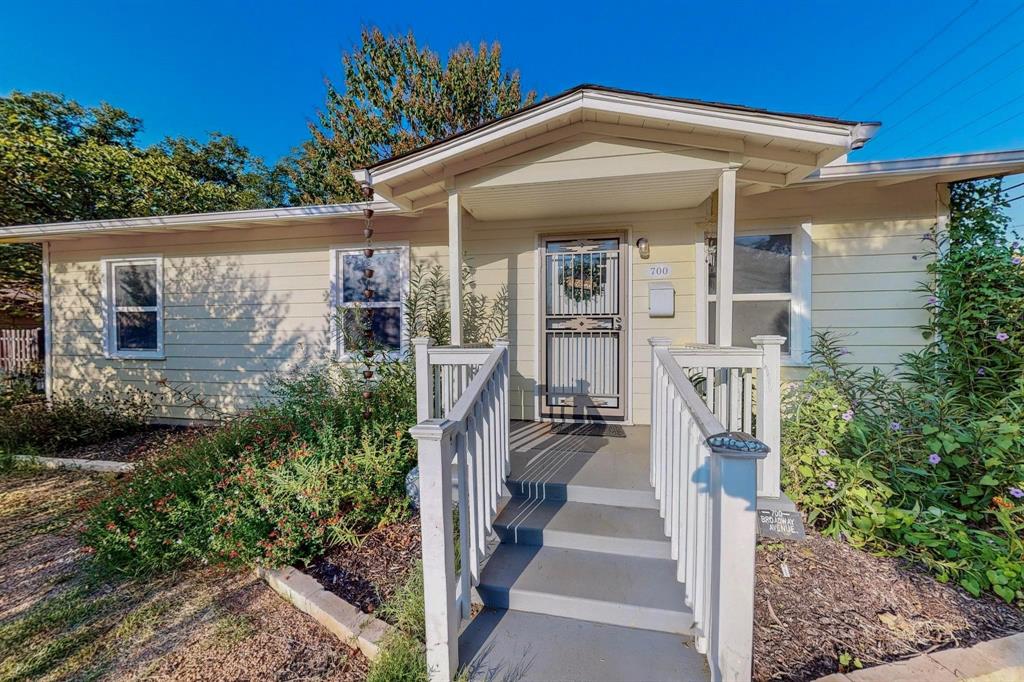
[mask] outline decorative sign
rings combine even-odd
[[[798,540],[806,538],[801,514],[797,510],[781,509],[758,509],[758,535],[765,538]]]
[[[648,277],[652,279],[662,279],[671,277],[672,273],[671,265],[667,264],[651,264],[647,266],[648,273]]]

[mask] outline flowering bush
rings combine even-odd
[[[415,460],[415,447],[406,429],[414,422],[415,409],[412,372],[405,363],[388,363],[378,369],[379,381],[370,399],[371,418],[364,419],[363,386],[346,373],[334,379],[331,371],[314,371],[279,383],[275,388],[275,400],[154,462],[142,466],[114,495],[95,506],[84,531],[84,542],[104,566],[112,570],[137,574],[166,570],[191,562],[276,566],[309,561],[331,543],[352,541],[375,525],[398,518],[407,511],[403,479]]]
[[[931,254],[930,323],[924,334],[932,342],[920,352],[906,355],[896,378],[849,367],[841,362],[844,352],[834,337],[822,333],[815,339],[814,370],[807,382],[792,389],[785,399],[783,456],[785,488],[807,512],[809,521],[826,532],[881,551],[909,555],[929,567],[942,580],[954,579],[975,595],[989,589],[1006,600],[1024,602],[1024,273],[1017,244],[1006,239],[997,184],[973,183],[953,187],[953,214],[948,236],[925,235]]]

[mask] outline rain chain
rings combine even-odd
[[[374,377],[375,357],[373,323],[373,308],[366,307],[359,317],[365,342],[362,350],[364,387],[362,395],[364,402],[363,419],[369,419],[371,415],[370,401],[373,395],[371,381]],[[374,212],[371,207],[374,195],[373,187],[369,184],[363,184],[361,188],[366,205],[363,210],[364,220],[363,235],[365,239],[365,247],[363,253],[367,261],[362,273],[363,299],[365,303],[370,303],[375,295],[372,280],[374,273],[371,262],[374,254],[373,243],[374,230],[372,224]]]

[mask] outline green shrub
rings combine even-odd
[[[93,509],[84,532],[84,541],[96,554],[99,564],[115,571],[139,574],[160,571],[195,562],[276,566],[308,562],[334,543],[351,542],[375,525],[396,520],[408,512],[403,478],[415,463],[415,445],[407,431],[416,418],[412,368],[404,362],[387,362],[378,367],[376,384],[368,400],[362,396],[366,386],[351,372],[328,366],[283,380],[274,386],[272,401],[155,461],[142,465],[120,489]]]
[[[919,560],[943,580],[955,580],[974,595],[990,590],[1009,602],[1024,602],[1024,281],[1024,268],[1018,243],[1007,239],[998,181],[954,186],[950,234],[925,236],[933,281],[927,286],[930,323],[923,331],[930,344],[919,352],[906,355],[895,378],[843,365],[844,351],[833,335],[816,335],[811,377],[786,395],[783,430],[784,486],[806,512],[809,521],[829,535],[842,535],[854,543]]]
[[[90,397],[56,398],[49,405],[40,401],[17,404],[0,411],[0,453],[12,455],[48,456],[73,447],[99,443],[121,436],[137,432],[145,428],[151,405],[148,395],[136,390],[127,389],[117,396],[109,393]]]

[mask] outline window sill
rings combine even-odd
[[[163,353],[109,353],[105,355],[106,359],[117,360],[156,360],[161,361],[166,360],[166,355]]]

